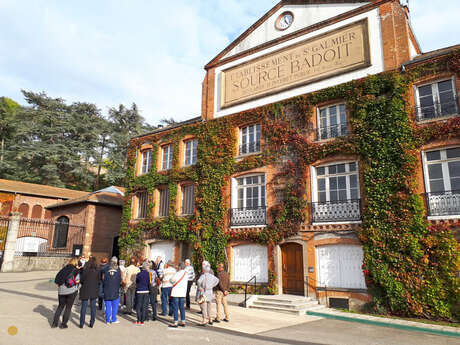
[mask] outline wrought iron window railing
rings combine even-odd
[[[426,193],[427,208],[428,212],[428,216],[439,216],[456,215],[460,215],[460,190],[454,190],[452,191],[434,192],[430,193]]]
[[[266,206],[259,206],[261,207],[239,208],[234,208],[230,209],[230,226],[243,226],[266,225]]]
[[[316,139],[317,141],[322,140],[345,136],[348,134],[348,128],[346,123],[342,123],[344,124],[339,124],[330,126],[317,128],[316,133],[317,137]]]
[[[361,219],[361,199],[350,199],[348,200],[335,201],[319,202],[311,202],[312,218],[312,222],[327,222],[350,221],[356,221]]]
[[[243,144],[239,146],[239,155],[245,155],[249,154],[256,153],[260,152],[261,148],[260,142],[248,142],[250,143]]]
[[[446,116],[453,115],[458,115],[458,99],[454,98],[453,100],[447,101],[435,102],[431,105],[425,106],[416,106],[416,120],[421,121],[433,119]]]

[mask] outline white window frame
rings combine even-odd
[[[181,203],[181,214],[184,215],[192,215],[194,211],[195,205],[195,198],[196,188],[194,184],[185,184],[181,186],[181,194],[182,198]],[[185,188],[189,188],[192,187],[193,189],[193,197],[188,200],[192,203],[193,207],[191,207],[192,211],[188,213],[184,212],[184,208],[185,204],[184,201],[186,201]]]
[[[195,139],[191,139],[183,141],[184,147],[184,166],[191,166],[196,164],[197,160],[197,151],[198,141],[195,137]],[[190,143],[192,147],[188,148],[188,146]]]
[[[312,202],[319,202],[318,193],[318,184],[317,180],[318,178],[316,169],[321,167],[325,167],[333,165],[346,164],[346,172],[337,176],[349,176],[353,174],[350,173],[348,163],[356,163],[356,171],[352,172],[357,175],[357,199],[361,199],[360,192],[359,169],[359,165],[358,161],[339,161],[337,162],[329,162],[325,164],[310,167],[311,175],[312,200]],[[351,191],[349,178],[346,178],[347,201],[351,199],[350,195]],[[330,201],[329,186],[329,179],[326,179],[326,201]],[[329,175],[323,175],[326,176],[331,176]]]
[[[244,145],[246,145],[246,153],[241,153],[241,148],[239,154],[241,156],[255,154],[255,153],[259,153],[261,150],[260,144],[261,142],[261,126],[259,123],[255,123],[247,126],[241,127],[239,130],[240,148]],[[252,143],[248,141],[250,136],[249,129],[249,128],[253,127],[253,134],[255,139]],[[258,150],[256,150],[250,151],[251,146],[249,146],[253,143],[255,147],[258,143]],[[243,132],[245,128],[247,131],[246,136],[247,140],[245,144],[243,144],[244,138]]]
[[[348,118],[347,107],[345,102],[341,102],[333,104],[321,107],[317,107],[317,136],[318,140],[330,140],[339,137],[347,135],[348,127]],[[321,110],[326,109],[327,114],[326,115],[326,128],[328,128],[328,136],[331,128],[330,119],[330,107],[336,107],[337,111],[337,122],[336,126],[340,129],[340,135],[334,136],[329,136],[326,138],[321,138],[321,131],[323,128],[321,125]],[[343,105],[345,109],[344,108],[345,114],[345,121],[346,122],[342,123],[340,113],[340,106]],[[343,124],[346,128],[345,133],[342,133],[341,127]]]
[[[452,158],[448,159],[446,151],[453,148],[460,148],[458,145],[454,145],[435,149],[425,150],[422,151],[423,172],[424,174],[425,190],[427,193],[431,193],[430,182],[429,178],[428,165],[433,164],[437,164],[441,163],[442,170],[443,176],[444,187],[444,191],[452,191],[451,187],[450,174],[448,168],[448,163],[452,161],[459,161],[460,158]],[[440,151],[441,156],[441,160],[432,161],[428,161],[426,155],[427,152],[433,152],[436,151]]]
[[[422,118],[420,99],[419,88],[424,86],[431,85],[432,87],[432,93],[434,98],[433,100],[435,108],[436,104],[440,104],[440,97],[438,87],[438,83],[449,80],[451,81],[452,89],[454,100],[457,100],[457,93],[456,89],[455,76],[450,76],[452,77],[443,78],[420,84],[414,85],[414,91],[417,110],[417,116]],[[456,113],[444,115],[445,116],[438,116],[431,118],[427,119],[423,119],[420,121],[428,120],[432,120],[443,117],[447,117],[455,115],[459,112],[458,100],[456,106],[457,109]],[[440,111],[436,108],[436,112]]]
[[[136,202],[136,214],[135,219],[143,219],[147,218],[148,208],[148,192],[146,191],[140,191],[142,192],[137,192],[135,196],[134,195]],[[141,199],[140,194],[145,194],[145,215],[144,217],[140,217],[141,213]]]
[[[168,217],[170,212],[170,208],[171,198],[170,191],[168,187],[164,188],[159,188],[158,191],[158,217]],[[167,207],[165,208],[166,212],[166,214],[161,214],[161,211],[164,206],[162,202],[162,192],[167,193]]]
[[[264,177],[264,181],[263,185],[264,189],[264,205],[257,206],[260,207],[266,207],[267,205],[267,192],[266,187],[267,183],[266,178],[266,174],[264,173],[252,173],[254,174],[241,175],[232,179],[232,208],[239,208],[238,205],[238,194],[239,192],[238,179],[243,178],[258,176],[262,176]],[[244,195],[243,200],[245,200],[244,203],[246,205],[246,188],[244,188]],[[259,188],[259,198],[258,196],[259,204],[261,201],[261,188]],[[254,185],[243,185],[246,186],[256,186]],[[257,184],[261,187],[262,187],[262,184]],[[243,206],[243,208],[246,208],[247,206]]]
[[[152,149],[147,149],[142,151],[141,152],[141,175],[149,173],[151,169],[152,159]],[[146,156],[147,152],[148,154],[147,159]]]
[[[172,168],[173,154],[173,145],[171,144],[166,144],[168,145],[163,145],[161,148],[161,158],[162,156],[161,165],[161,170],[165,170],[163,171],[169,170]]]

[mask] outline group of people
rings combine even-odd
[[[171,261],[164,263],[161,257],[157,257],[155,261],[130,259],[129,265],[125,268],[125,262],[114,257],[109,260],[104,257],[98,265],[95,257],[91,257],[87,260],[83,257],[70,259],[68,264],[59,271],[55,278],[55,282],[58,286],[58,298],[59,304],[54,316],[52,327],[67,328],[71,310],[78,293],[81,304],[79,328],[83,328],[85,324],[86,310],[90,305],[90,318],[89,327],[93,328],[96,317],[96,304],[97,300],[100,311],[104,309],[106,325],[119,323],[117,316],[120,304],[125,306],[124,313],[131,315],[136,311],[136,319],[133,324],[141,326],[148,320],[157,321],[157,301],[159,293],[161,297],[161,316],[168,316],[173,317],[173,321],[168,327],[185,327],[186,309],[190,310],[190,290],[195,281],[197,286],[196,301],[200,306],[200,311],[202,318],[200,325],[205,326],[214,322],[229,321],[229,314],[227,302],[230,280],[223,263],[217,266],[217,276],[214,275],[209,262],[203,260],[201,274],[197,280],[194,269],[189,259],[176,265]],[[217,307],[217,314],[213,316],[212,306],[215,299]],[[59,319],[64,310],[62,321],[59,326]],[[224,318],[221,317],[222,306]],[[148,313],[151,306],[151,314]]]

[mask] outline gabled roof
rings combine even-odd
[[[207,64],[205,65],[205,69],[211,68],[218,64],[221,61],[230,61],[243,56],[250,52],[252,52],[267,48],[279,43],[286,41],[309,32],[317,30],[322,27],[327,26],[330,21],[342,20],[351,15],[355,15],[372,9],[379,6],[384,3],[395,0],[309,0],[283,0],[278,3],[238,37]],[[253,32],[257,28],[263,24],[267,19],[282,7],[286,5],[303,5],[326,4],[345,4],[347,3],[361,3],[366,4],[361,7],[344,13],[326,20],[306,27],[300,30],[296,31],[253,48],[234,55],[228,58],[223,57]]]
[[[87,192],[74,190],[44,185],[28,183],[17,181],[12,180],[0,179],[0,192],[4,192],[38,196],[61,199],[67,199],[78,198],[90,194]]]
[[[83,203],[101,204],[106,205],[113,206],[122,207],[124,202],[124,193],[118,189],[118,187],[112,186],[92,193],[88,193],[88,195],[73,199],[60,202],[50,205],[45,208],[50,209],[66,206]]]

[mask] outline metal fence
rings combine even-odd
[[[85,226],[70,224],[67,222],[57,222],[49,220],[37,219],[21,218],[17,238],[15,255],[18,256],[65,256],[69,256],[82,251],[85,230]]]

